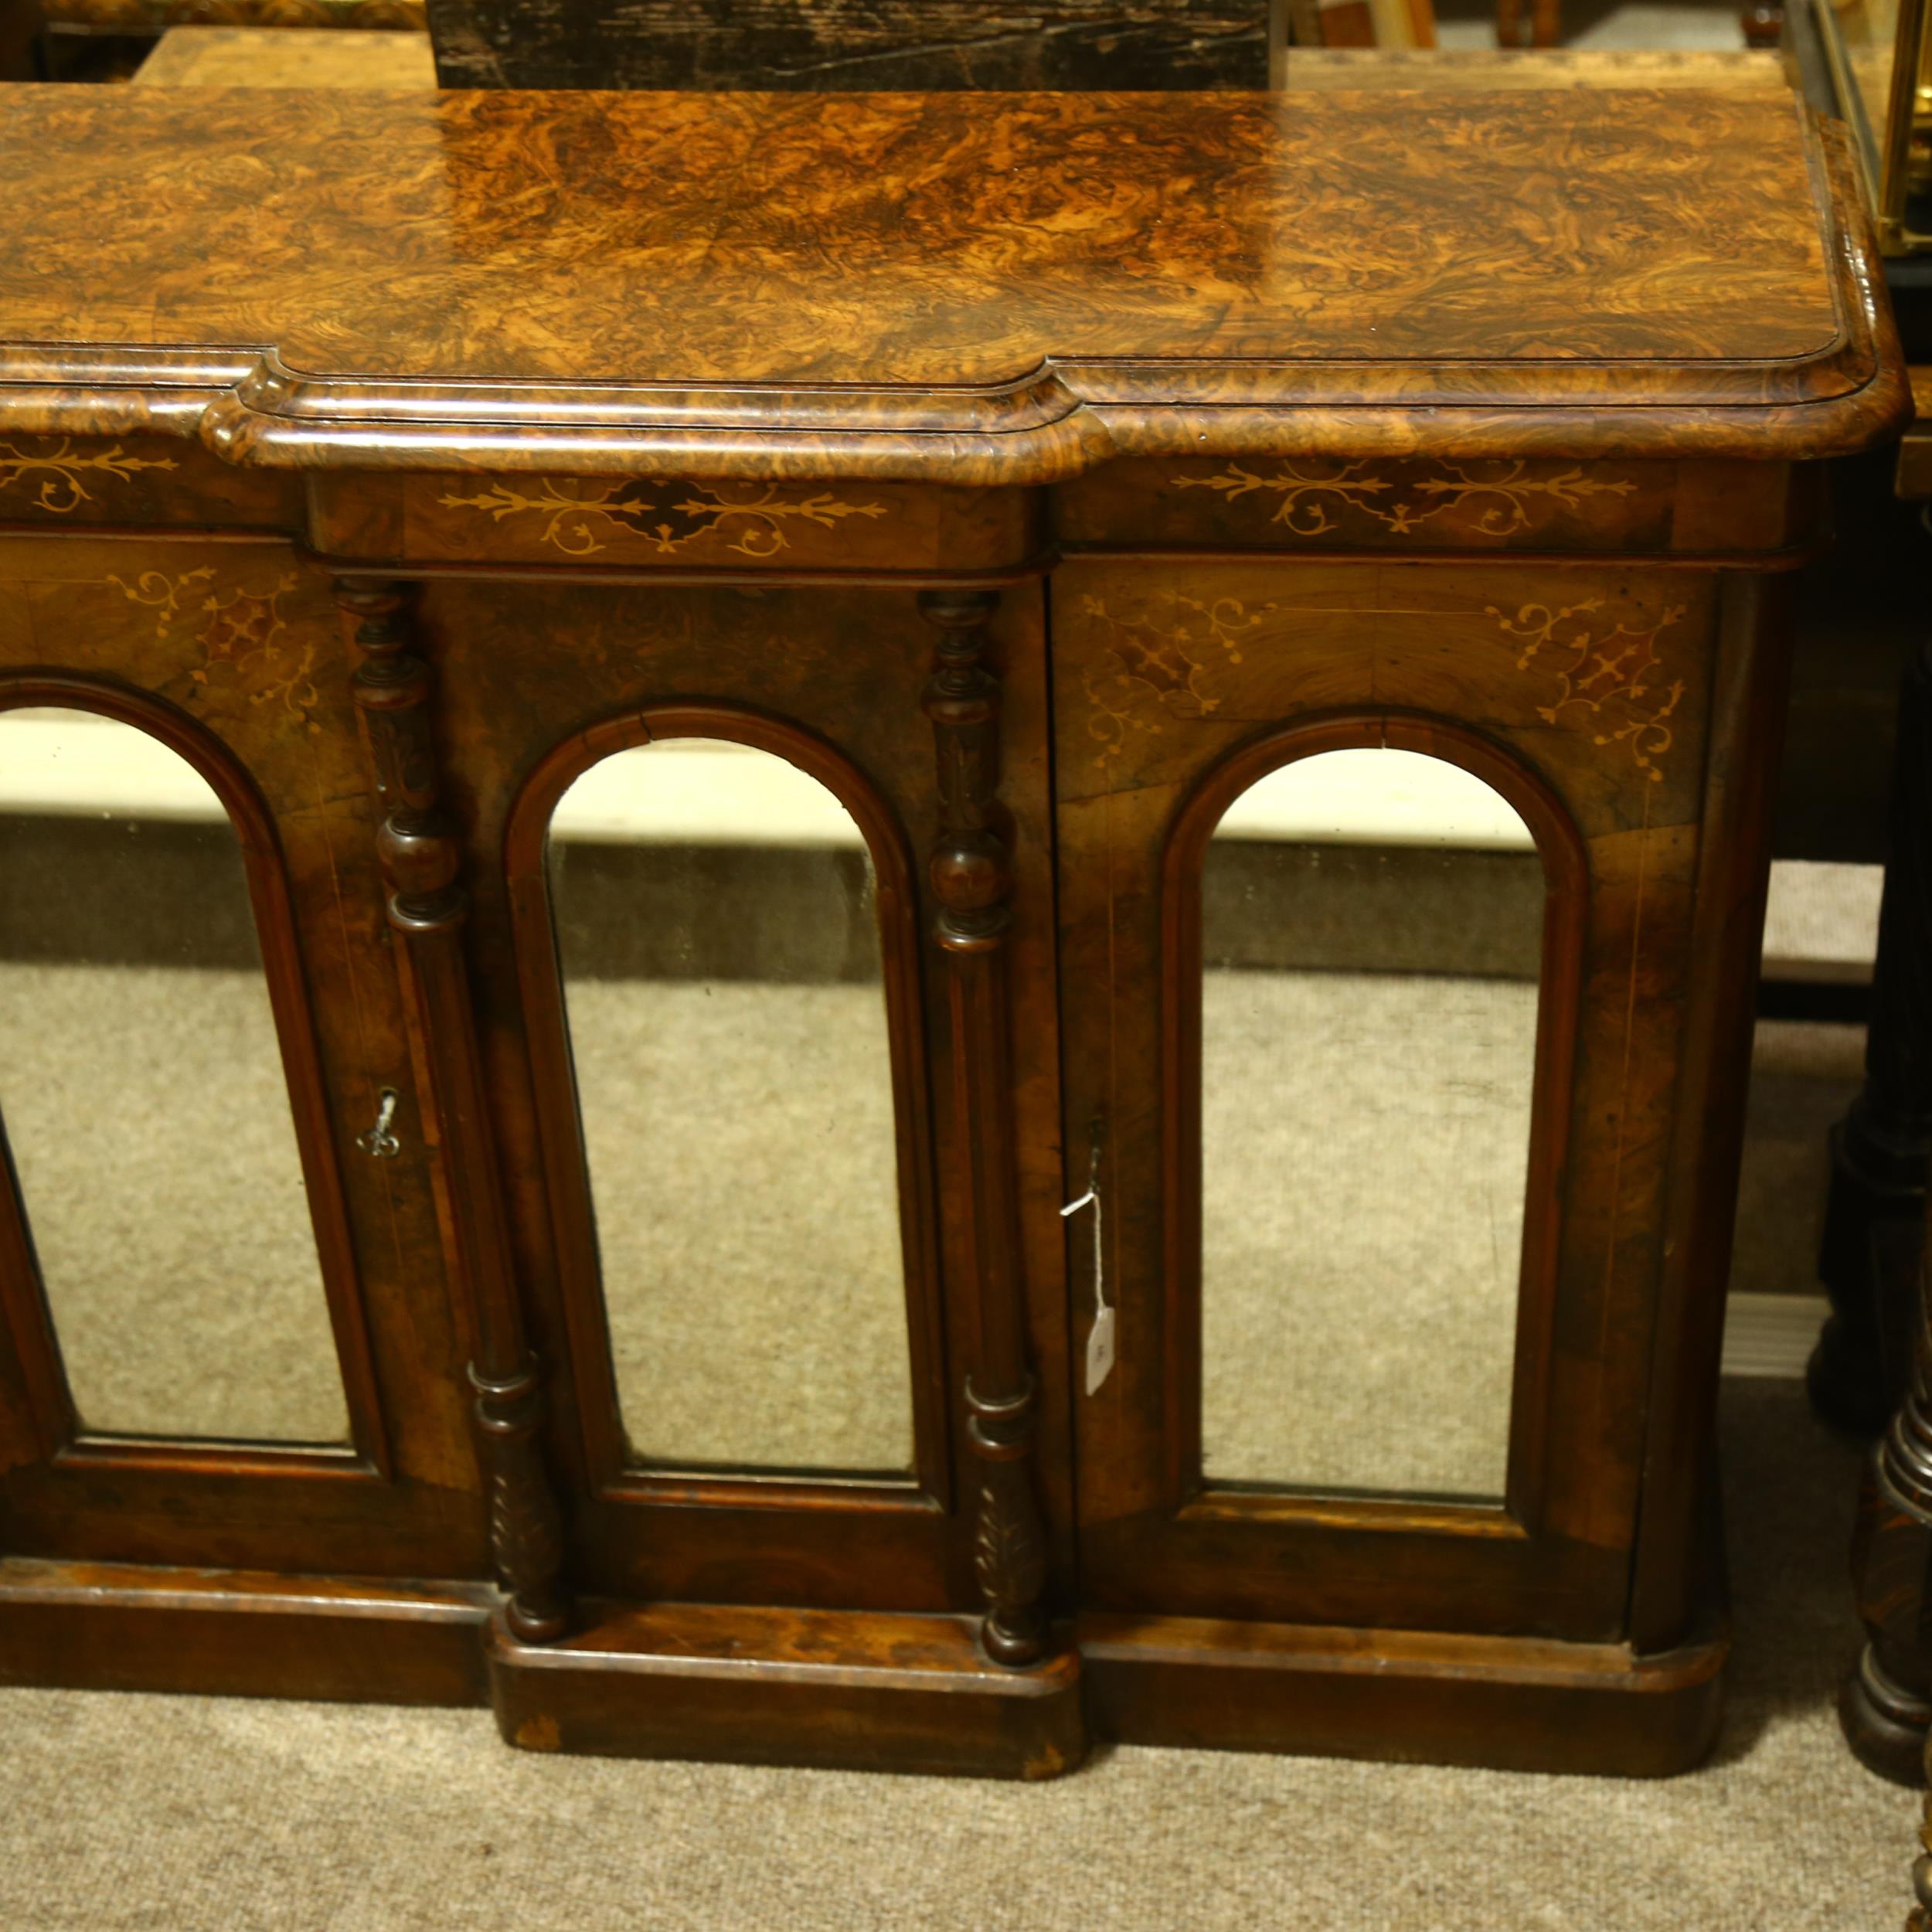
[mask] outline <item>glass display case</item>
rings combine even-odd
[[[1835,101],[1846,123],[1855,165],[1875,218],[1881,250],[1889,257],[1932,250],[1932,80],[1928,80],[1926,0],[1810,0]]]

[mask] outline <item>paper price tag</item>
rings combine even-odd
[[[1096,1393],[1107,1378],[1115,1361],[1116,1311],[1111,1305],[1103,1306],[1098,1309],[1087,1338],[1085,1370],[1085,1392],[1089,1396]]]
[[[1063,1219],[1090,1207],[1092,1213],[1094,1318],[1088,1335],[1085,1359],[1084,1391],[1090,1397],[1104,1385],[1115,1362],[1117,1335],[1116,1309],[1107,1301],[1104,1283],[1103,1210],[1098,1184],[1100,1155],[1099,1125],[1096,1123],[1090,1156],[1090,1186],[1086,1193],[1060,1209]]]

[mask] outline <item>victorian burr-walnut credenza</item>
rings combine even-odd
[[[95,1281],[124,1325],[104,1347],[66,1313],[69,1234],[179,1213],[169,1187],[117,1192],[151,1151],[189,1186],[253,1134],[191,1132],[192,1080],[74,1125],[82,1097],[38,1075],[75,1011],[52,996],[8,1009],[12,1184],[0,1196],[0,1679],[20,1682],[492,1705],[523,1747],[1045,1777],[1076,1765],[1094,1737],[1652,1774],[1708,1747],[1726,1641],[1711,1414],[1758,940],[1788,573],[1818,541],[1818,461],[1896,427],[1902,379],[1837,142],[1794,103],[1684,94],[791,96],[0,90],[0,721],[109,723],[191,770],[233,828],[312,1236],[342,1440],[116,1420],[87,1377],[165,1362],[162,1417],[236,1392],[266,1315],[201,1329],[206,1223]],[[1431,1136],[1468,1129],[1458,1079],[1430,1084],[1495,1001],[1471,994],[1376,1083],[1393,1138],[1344,1161],[1318,1159],[1360,1083],[1346,1032],[1298,1033],[1301,980],[1232,1056],[1207,927],[1262,900],[1263,868],[1230,897],[1206,863],[1239,801],[1337,752],[1397,750],[1494,796],[1532,869],[1519,1199],[1497,1212],[1507,1288],[1492,1482],[1431,1476],[1451,1417],[1468,1409],[1458,1317],[1403,1403],[1362,1405],[1307,1441],[1308,1480],[1241,1462],[1234,1423],[1295,1425],[1308,1389],[1345,1389],[1423,1321],[1403,1280],[1362,1277],[1294,1395],[1264,1386],[1247,1410],[1213,1378],[1298,1330],[1299,1278],[1260,1263],[1247,1338],[1233,1345],[1219,1067],[1279,1052],[1274,1104],[1315,1123],[1301,1154],[1243,1171],[1238,1213],[1289,1230],[1376,1182],[1420,1220]],[[856,828],[822,876],[859,881],[835,959],[781,1045],[732,1060],[764,1011],[726,977],[664,988],[631,1026],[611,1002],[665,934],[768,876],[770,915],[713,923],[741,951],[787,954],[795,871],[546,855],[546,831],[611,760],[726,750],[679,773],[776,764]],[[862,980],[889,1077],[878,1120],[904,1453],[851,1447],[869,1393],[837,1281],[804,1271],[866,1222],[847,1170],[866,1136],[784,1112]],[[111,952],[154,913],[160,830],[109,851],[79,822],[34,849],[5,920],[18,935],[58,922],[112,859]],[[662,1174],[717,1181],[675,1142],[723,1131],[735,1187],[706,1226],[679,1222]],[[658,1341],[615,1367],[631,1318],[605,1277],[700,1284]],[[713,1425],[736,1414],[734,1363],[777,1362],[769,1454]],[[720,1258],[777,1193],[791,1200],[748,1290]],[[104,1152],[77,1186],[39,1179],[63,1133]],[[148,985],[131,977],[82,1035],[119,1023]],[[730,1332],[697,1393],[673,1366]],[[155,1051],[199,1052],[192,1008]],[[559,913],[561,880],[617,911]]]

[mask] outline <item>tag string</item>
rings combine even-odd
[[[1098,1185],[1100,1150],[1097,1131],[1091,1144],[1089,1189],[1083,1195],[1060,1208],[1060,1218],[1066,1219],[1090,1205],[1093,1210],[1093,1271],[1096,1320],[1109,1310],[1105,1292],[1104,1265],[1103,1207]]]

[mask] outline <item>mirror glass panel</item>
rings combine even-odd
[[[1202,882],[1202,1462],[1211,1483],[1494,1501],[1504,1493],[1546,883],[1529,829],[1504,798],[1461,767],[1411,752],[1371,748],[1315,754],[1269,773],[1232,804],[1206,849]]]
[[[237,835],[213,788],[176,753],[134,727],[87,712],[35,709],[0,712],[0,1109],[72,1399],[87,1432],[334,1444],[348,1438],[346,1413],[274,1022]]]
[[[613,753],[577,779],[556,808],[548,853],[550,886],[619,1402],[633,1461],[650,1466],[898,1475],[912,1468],[913,1421],[891,1068],[872,862],[857,825],[831,791],[782,757],[724,740],[680,738]]]

